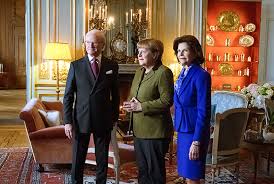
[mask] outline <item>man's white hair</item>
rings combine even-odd
[[[92,29],[92,30],[86,33],[85,38],[86,41],[86,37],[89,35],[95,35],[95,36],[100,38],[100,40],[101,38],[104,44],[106,43],[106,39],[105,34],[104,32],[97,29]]]

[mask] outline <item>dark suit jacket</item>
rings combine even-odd
[[[173,75],[171,70],[165,66],[161,64],[161,65],[156,66],[143,78],[145,70],[144,68],[139,68],[136,72],[133,80],[129,97],[129,101],[132,97],[136,97],[140,101],[142,108],[142,112],[133,112],[131,115],[131,120],[133,124],[133,131],[135,136],[139,138],[151,139],[158,138],[170,138],[173,131],[172,118],[171,119],[170,108],[173,103],[173,95],[174,91],[173,80]]]
[[[94,76],[89,63],[88,56],[82,58],[71,63],[67,79],[65,92],[63,101],[64,107],[64,123],[74,123],[75,130],[82,133],[88,133],[92,132],[98,134],[103,134],[113,128],[113,122],[117,122],[119,115],[119,91],[117,78],[118,76],[118,65],[117,63],[106,58],[102,56],[100,70],[97,80]]]
[[[182,82],[182,85],[178,95],[176,91],[174,94],[175,116],[174,125],[176,131],[179,132],[190,133],[194,133],[193,141],[202,141],[205,135],[209,135],[210,120],[211,102],[211,79],[210,74],[206,71],[199,65],[193,64],[188,73]]]

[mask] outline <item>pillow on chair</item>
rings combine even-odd
[[[38,110],[38,111],[42,118],[44,122],[47,127],[57,126],[62,124],[62,117],[60,112],[58,111],[52,110],[46,111],[39,109]]]

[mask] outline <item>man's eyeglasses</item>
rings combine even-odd
[[[102,42],[97,42],[85,41],[86,44],[90,45],[99,46],[97,45],[104,43]]]

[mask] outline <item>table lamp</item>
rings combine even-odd
[[[56,94],[57,92],[57,100],[59,100],[59,95],[60,91],[59,86],[59,60],[72,60],[68,43],[59,43],[53,42],[51,43],[47,43],[44,52],[44,56],[43,58],[47,60],[52,60],[56,61],[57,79]]]

